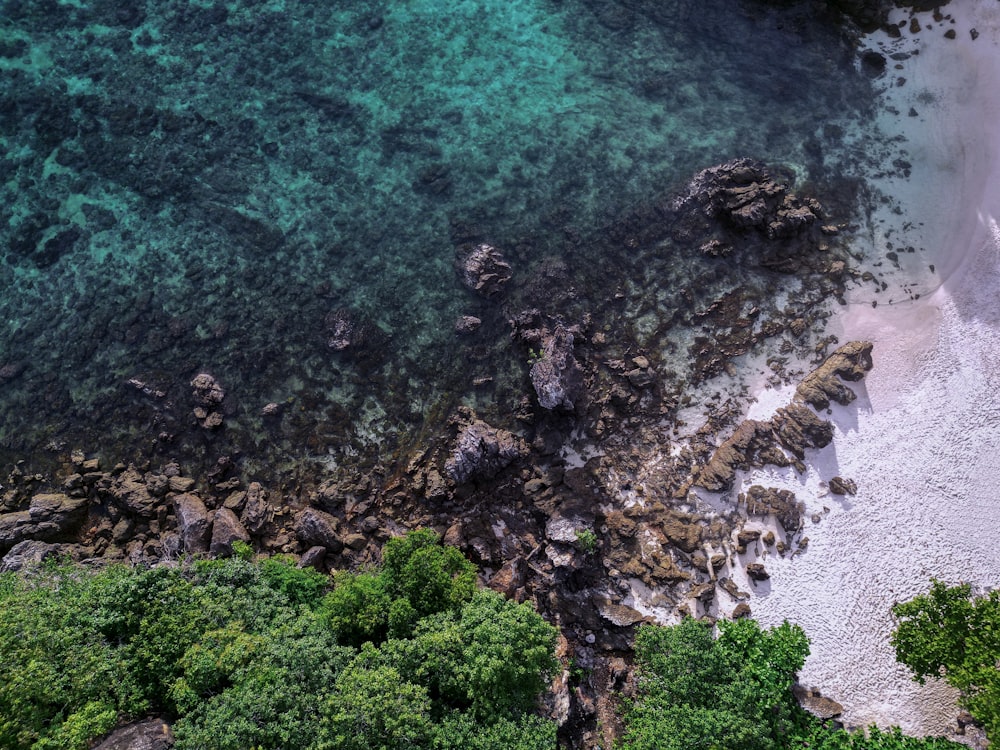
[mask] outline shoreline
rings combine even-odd
[[[944,10],[955,17],[956,39],[943,38],[937,24],[919,40],[920,54],[910,57],[900,75],[907,83],[886,93],[904,118],[913,96],[927,103],[929,121],[923,129],[909,129],[908,149],[922,159],[908,185],[887,186],[906,208],[904,216],[921,217],[924,226],[911,232],[927,249],[939,283],[912,284],[918,298],[889,306],[858,298],[830,322],[842,340],[873,340],[875,367],[857,389],[859,399],[848,408],[833,407],[834,443],[815,456],[806,475],[752,471],[744,483],[765,482],[795,489],[820,521],[808,527],[809,549],[801,556],[769,559],[770,587],[753,598],[754,615],[765,625],[788,619],[802,625],[812,641],[812,653],[799,678],[842,704],[848,726],[899,724],[908,734],[946,733],[957,714],[956,692],[941,682],[918,686],[896,660],[888,639],[892,629],[890,605],[927,590],[931,577],[981,586],[996,585],[1000,563],[989,521],[1000,516],[995,487],[1000,485],[1000,471],[990,461],[1000,443],[994,359],[1000,350],[1000,307],[994,291],[1000,287],[1000,232],[993,217],[1000,216],[999,176],[1000,133],[989,131],[1000,103],[986,98],[1000,80],[996,10],[978,6],[969,18],[950,5]],[[829,496],[819,478],[838,474],[858,481],[855,497]],[[965,87],[945,88],[954,81],[969,81]],[[932,24],[930,12],[916,17]],[[979,39],[972,38],[968,28],[978,28]]]

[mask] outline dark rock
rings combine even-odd
[[[170,728],[162,719],[154,718],[132,723],[121,727],[115,730],[92,750],[166,750],[174,745],[174,738]]]
[[[508,561],[490,578],[489,587],[509,598],[513,598],[517,590],[524,586],[526,577],[526,565],[523,558],[518,557]]]
[[[598,612],[603,619],[618,627],[627,627],[647,620],[648,618],[636,610],[625,605],[606,602],[602,602],[598,604]]]
[[[746,420],[737,427],[732,436],[722,443],[708,462],[697,475],[694,483],[711,491],[724,491],[730,489],[733,485],[736,470],[748,468],[758,464],[758,456],[773,444],[773,434],[770,423],[756,420]]]
[[[844,478],[837,476],[829,480],[829,489],[832,494],[839,495],[855,495],[857,490],[857,486],[854,480]]]
[[[511,433],[501,429],[494,428],[481,420],[475,420],[461,428],[454,445],[445,463],[444,470],[447,475],[455,484],[460,485],[474,479],[489,479],[518,458],[527,455],[528,450],[523,440]]]
[[[752,616],[752,612],[750,606],[744,602],[739,602],[733,610],[731,617],[734,620],[744,618],[748,618]]]
[[[796,683],[791,690],[802,708],[823,721],[827,721],[841,715],[843,711],[842,705],[832,699],[822,696],[818,691],[806,688],[800,684]]]
[[[352,550],[359,551],[365,548],[368,543],[368,537],[362,534],[354,533],[344,537],[343,542],[344,545]]]
[[[759,563],[750,563],[746,565],[746,573],[749,578],[754,581],[762,581],[767,580],[771,577],[767,572],[763,564]]]
[[[530,372],[531,380],[541,406],[547,410],[562,409],[572,411],[574,407],[574,400],[582,382],[582,376],[578,365],[573,355],[574,335],[561,325],[557,325],[554,331],[543,338],[541,358],[532,365]]]
[[[242,525],[252,534],[260,534],[272,519],[273,512],[267,501],[267,493],[259,482],[253,482],[248,486],[243,503],[244,507],[241,517]]]
[[[339,522],[336,517],[315,508],[306,508],[300,512],[295,522],[295,533],[300,541],[311,546],[319,545],[334,553],[339,553],[343,548],[343,544],[339,536]]]
[[[227,557],[233,554],[233,543],[239,541],[249,544],[250,538],[248,533],[232,510],[222,507],[215,511],[213,515],[211,540],[209,550],[212,557]]]
[[[783,447],[800,459],[804,459],[805,449],[823,448],[832,441],[834,429],[832,424],[816,415],[811,409],[799,403],[794,402],[785,407],[779,408],[771,422],[775,436]]]
[[[327,341],[327,346],[335,351],[342,351],[350,347],[355,338],[356,328],[352,312],[344,307],[327,313],[324,319],[324,324]]]
[[[327,548],[321,545],[316,545],[308,549],[300,558],[298,563],[298,567],[303,568],[309,567],[322,572],[325,568],[325,561],[327,554]]]
[[[0,515],[0,553],[5,554],[18,543],[25,540],[51,541],[70,536],[79,527],[86,515],[88,499],[71,497],[60,493],[37,494],[31,497],[28,509]]]
[[[169,491],[179,493],[186,493],[191,491],[195,487],[196,483],[195,479],[178,476],[167,478]]]
[[[63,548],[62,545],[49,543],[36,540],[24,540],[14,545],[0,561],[0,573],[9,572],[15,572],[27,568],[35,567],[48,558],[59,556]]]
[[[511,276],[511,267],[504,259],[502,254],[495,247],[484,243],[473,247],[463,246],[456,255],[456,269],[464,285],[469,289],[485,297],[493,297],[499,295]]]
[[[203,501],[197,496],[190,494],[182,494],[174,497],[173,502],[182,544],[182,550],[189,554],[200,554],[208,552],[211,535],[211,525],[208,511]]]

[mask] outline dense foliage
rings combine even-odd
[[[962,692],[962,702],[969,711],[984,727],[991,742],[1000,740],[1000,599],[1000,592],[992,591],[983,596],[974,598],[969,584],[950,586],[935,580],[929,592],[893,607],[893,613],[899,622],[892,639],[898,660],[909,667],[921,684],[929,677],[942,678]]]
[[[800,627],[787,624],[765,630],[752,620],[720,621],[718,638],[713,638],[711,626],[688,618],[674,627],[644,626],[639,632],[635,643],[639,695],[626,712],[620,750],[776,750],[806,748],[813,750],[958,750],[964,746],[943,739],[906,737],[897,729],[850,733],[823,723],[800,708],[791,689],[808,652],[808,640]]]
[[[189,565],[146,569],[115,567],[97,572],[70,566],[46,569],[31,576],[0,575],[0,748],[42,750],[84,748],[125,719],[157,713],[171,718],[179,750],[426,748],[547,750],[555,746],[555,725],[533,714],[534,703],[557,664],[553,656],[556,632],[531,609],[476,587],[475,568],[455,550],[441,546],[433,532],[419,531],[386,543],[383,568],[358,574],[338,573],[331,591],[329,578],[278,557],[255,563],[247,558],[196,561]]]

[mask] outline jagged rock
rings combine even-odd
[[[225,394],[224,390],[214,377],[206,373],[200,373],[193,378],[190,384],[193,389],[192,396],[196,403],[208,407],[212,407],[220,404],[224,400]]]
[[[820,410],[828,408],[831,400],[843,405],[851,403],[857,395],[840,380],[853,382],[860,381],[873,367],[871,354],[873,347],[872,343],[863,341],[848,342],[832,353],[818,368],[807,375],[796,389],[796,397]]]
[[[756,457],[774,440],[770,423],[756,420],[746,420],[739,425],[731,436],[721,444],[707,464],[700,470],[694,483],[711,491],[724,491],[730,489],[733,485],[736,470],[748,468],[756,463]]]
[[[752,612],[750,606],[745,602],[739,602],[734,608],[731,615],[731,619],[735,620],[743,618],[748,618],[752,616]]]
[[[347,547],[355,551],[359,551],[365,548],[368,543],[368,538],[364,534],[356,533],[352,533],[344,537],[343,544]]]
[[[781,445],[801,460],[804,456],[806,449],[826,447],[832,440],[834,431],[832,423],[822,419],[812,410],[800,403],[794,402],[785,407],[779,408],[771,421],[775,435]]]
[[[234,542],[240,541],[249,544],[250,538],[248,533],[232,510],[222,507],[214,512],[212,522],[212,531],[209,552],[214,557],[227,557],[232,555]]]
[[[511,433],[501,429],[494,428],[481,420],[476,419],[461,429],[444,467],[445,472],[455,484],[460,485],[473,479],[490,479],[515,460],[527,454],[528,450],[523,440]]]
[[[519,557],[509,560],[491,578],[489,584],[492,589],[501,593],[508,598],[513,598],[517,590],[525,585],[526,565],[523,559]]]
[[[761,516],[774,515],[787,533],[791,534],[800,530],[803,524],[802,517],[804,510],[804,504],[798,501],[792,492],[784,489],[766,488],[760,485],[752,485],[741,498],[745,501],[748,514]],[[764,543],[769,544],[768,538],[773,539],[773,535],[769,531]]]
[[[737,534],[737,552],[740,554],[744,554],[747,550],[749,544],[756,542],[760,537],[762,533],[758,530],[751,530],[741,529]]]
[[[28,509],[0,515],[0,553],[5,554],[19,542],[29,540],[52,541],[72,534],[84,519],[88,502],[87,498],[78,498],[59,493],[44,493],[31,496]]]
[[[260,534],[273,517],[273,512],[268,503],[266,491],[259,482],[251,482],[247,489],[243,503],[244,507],[241,517],[242,525],[252,534]]]
[[[63,546],[59,544],[53,544],[36,540],[24,540],[14,545],[0,561],[0,573],[17,571],[36,566],[46,559],[60,555]]]
[[[530,377],[540,405],[547,410],[562,409],[572,411],[574,407],[574,400],[582,382],[581,372],[573,354],[574,335],[562,325],[557,325],[551,334],[543,338],[541,357],[531,366]]]
[[[294,526],[295,533],[300,541],[311,546],[318,545],[326,548],[329,552],[338,553],[342,551],[343,544],[339,536],[339,520],[330,514],[314,508],[306,508],[299,513]]]
[[[661,528],[669,543],[688,553],[694,552],[700,545],[702,533],[702,528],[696,515],[672,511],[667,511],[661,522]]]
[[[754,581],[761,581],[768,580],[770,577],[763,564],[759,563],[750,563],[746,565],[746,573],[749,578]]]
[[[471,334],[480,328],[482,322],[480,318],[474,316],[464,315],[457,318],[454,328],[457,334]]]
[[[855,481],[850,479],[845,479],[836,475],[829,482],[829,489],[832,494],[839,495],[855,495],[857,491],[857,486]]]
[[[511,267],[504,259],[502,254],[495,247],[484,243],[470,248],[466,246],[459,249],[456,258],[456,268],[463,284],[469,289],[485,297],[491,297],[499,295],[511,276]]]
[[[174,737],[168,724],[158,717],[129,724],[116,729],[98,745],[92,750],[166,750],[174,745]]]
[[[173,502],[182,544],[182,550],[189,554],[202,554],[208,552],[211,535],[211,524],[207,508],[200,498],[192,494],[182,494],[174,497]]]
[[[196,482],[193,478],[177,476],[167,478],[169,491],[179,493],[187,493],[194,489]]]
[[[107,492],[114,504],[130,513],[143,517],[151,517],[155,515],[157,506],[160,501],[151,491],[141,472],[132,464],[127,469],[113,478]],[[163,483],[168,482],[167,478],[163,477]]]

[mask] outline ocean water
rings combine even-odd
[[[684,297],[670,293],[707,277],[691,248],[634,248],[620,239],[630,217],[679,189],[696,171],[740,155],[776,164],[797,188],[821,197],[839,222],[860,227],[879,197],[864,180],[869,173],[901,171],[898,143],[879,129],[872,75],[832,20],[743,0],[604,0],[401,0],[397,2],[2,0],[0,15],[0,460],[39,462],[77,448],[117,460],[181,458],[196,468],[236,457],[250,473],[287,472],[304,461],[334,464],[390,462],[437,429],[458,404],[471,404],[494,423],[506,424],[530,391],[525,350],[509,336],[510,306],[482,300],[463,288],[453,267],[457,245],[486,240],[502,249],[514,269],[513,289],[545,276],[563,307],[546,311],[572,319],[589,312],[620,351],[650,351],[664,369],[684,373],[692,332],[682,325]],[[225,427],[208,432],[193,417],[190,381],[199,372],[210,372],[225,388]],[[343,352],[329,345],[339,319],[352,320],[355,341]],[[453,322],[462,313],[480,316],[484,326],[471,338],[457,338]],[[778,300],[796,285],[795,279],[748,279]],[[853,250],[860,268],[872,261],[873,243],[861,233]],[[728,269],[730,284],[743,283],[740,269]]]

